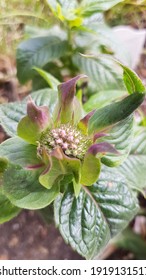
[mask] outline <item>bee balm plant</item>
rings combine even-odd
[[[78,80],[88,78],[84,75],[80,75],[58,85],[58,92],[48,89],[45,96],[40,92],[27,98],[27,106],[25,101],[19,104],[1,105],[1,122],[4,128],[11,137],[0,145],[0,178],[1,186],[0,190],[1,206],[0,222],[4,222],[9,220],[19,213],[21,208],[30,209],[42,209],[53,203],[55,222],[66,242],[81,255],[88,259],[93,259],[101,252],[111,238],[124,229],[129,222],[136,214],[138,210],[138,203],[135,191],[130,188],[125,176],[121,174],[118,167],[126,158],[130,151],[133,138],[133,113],[144,100],[144,86],[136,74],[122,65],[124,72],[124,80],[127,90],[131,94],[104,107],[86,113],[76,88]],[[10,115],[15,114],[15,123],[10,128],[5,121],[7,116],[6,111],[6,105]],[[19,118],[19,114],[26,107],[26,116]]]

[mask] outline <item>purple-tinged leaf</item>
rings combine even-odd
[[[61,148],[59,146],[54,149],[53,150],[50,154],[51,156],[55,157],[59,160],[63,160],[64,156],[64,155]]]
[[[66,175],[72,174],[76,183],[79,183],[80,177],[80,168],[81,164],[79,159],[75,158],[71,158],[65,155],[60,147],[55,148],[53,151],[50,155],[50,163],[44,172],[40,175],[39,180],[41,184],[45,187],[49,189],[52,188],[53,184],[62,177],[63,177]]]
[[[90,147],[85,155],[83,163],[81,170],[81,184],[88,186],[90,186],[96,182],[99,176],[100,172],[101,165],[100,160],[102,154],[103,156],[106,152],[115,153],[113,154],[118,153],[115,148],[108,143],[104,142],[96,144],[94,144]],[[96,155],[99,154],[98,156]]]
[[[52,125],[52,121],[47,106],[36,106],[32,99],[30,97],[27,104],[27,116],[23,117],[18,124],[17,131],[18,136],[19,136],[23,139],[31,144],[36,144],[40,137],[40,135],[44,130]]]
[[[66,123],[70,121],[72,121],[73,116],[76,115],[76,108],[74,105],[75,96],[76,88],[76,84],[78,81],[79,80],[83,78],[87,78],[87,76],[82,74],[81,74],[68,81],[63,83],[58,86],[59,96],[59,108],[58,110],[60,115],[60,119],[61,123]],[[77,112],[79,109],[80,108],[77,108]]]
[[[78,124],[79,129],[85,134],[87,135],[88,133],[88,123],[90,118],[92,117],[96,110],[94,110],[90,112],[83,118],[82,118]]]
[[[102,143],[94,144],[88,149],[87,153],[89,153],[95,156],[98,154],[104,154],[108,152],[108,153],[119,154],[117,150],[110,144],[105,142],[100,142]]]
[[[30,96],[27,104],[27,114],[31,121],[37,124],[40,129],[43,130],[48,127],[51,123],[51,119],[48,108],[47,106],[36,106],[34,102]]]
[[[108,134],[100,132],[98,133],[96,133],[93,138],[93,142],[94,142],[98,139],[103,137],[108,136]]]
[[[43,167],[45,165],[42,163],[34,165],[28,165],[24,168],[26,169],[29,170],[35,170]]]

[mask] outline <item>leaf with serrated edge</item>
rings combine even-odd
[[[119,166],[118,170],[120,171],[127,180],[128,183],[131,188],[136,189],[143,192],[146,186],[146,131],[145,127],[141,127],[139,130],[139,133],[135,136],[132,147],[131,151],[128,157],[121,166]]]
[[[102,156],[101,162],[108,166],[112,167],[120,165],[127,157],[130,152],[131,147],[133,139],[133,115],[130,115],[129,117],[116,124],[116,125],[107,132],[107,136],[102,137],[97,139],[98,143],[100,141],[104,141],[110,143],[112,146],[113,144],[115,148],[118,152],[118,154],[106,154],[103,158]]]
[[[0,105],[0,123],[8,135],[13,137],[17,135],[17,127],[18,123],[21,119],[23,117],[26,115],[26,106],[28,98],[26,98],[21,102],[17,102],[5,104]],[[47,88],[47,89],[38,90],[38,91],[32,93],[31,96],[37,106],[45,105],[48,106],[50,114],[52,115],[56,106],[57,102],[57,97],[58,99],[57,92],[55,91]]]
[[[89,85],[97,92],[97,91],[108,90],[120,90],[124,89],[123,82],[121,75],[121,70],[120,68],[115,61],[108,58],[102,57],[97,57],[97,58],[92,56],[78,55],[77,54],[72,56],[73,63],[79,68],[81,72],[86,74],[90,79],[89,81]]]
[[[72,185],[68,186],[67,191],[63,195],[59,195],[55,201],[54,209],[56,225],[58,226],[61,233],[66,242],[70,244],[78,253],[88,259],[92,259],[98,255],[111,238],[123,230],[138,211],[138,202],[135,196],[128,187],[119,173],[115,173],[106,168],[101,174],[97,183],[90,187],[83,187],[77,199],[75,197]]]
[[[141,93],[145,92],[145,86],[143,84],[141,80],[135,72],[126,66],[119,62],[118,63],[123,69],[123,78],[125,85],[127,89],[130,94],[135,93],[133,92]]]
[[[31,79],[33,77],[34,73],[33,67],[42,67],[49,62],[60,57],[64,54],[66,53],[67,47],[67,42],[63,41],[59,38],[54,36],[50,36],[48,37],[40,37],[32,38],[26,41],[23,41],[18,47],[16,55],[17,63],[17,72],[18,78],[21,83],[25,83],[26,81]]]

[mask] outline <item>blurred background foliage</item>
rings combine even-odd
[[[30,35],[32,31],[30,27],[40,27],[45,28],[52,26],[56,22],[57,24],[61,24],[58,20],[54,19],[52,12],[48,5],[47,0],[25,0],[21,1],[15,0],[11,1],[7,0],[1,0],[0,3],[0,52],[6,54],[6,53],[10,55],[14,52],[16,46],[23,38],[28,36],[25,33],[25,26]],[[104,17],[105,21],[109,26],[126,25],[130,25],[138,29],[146,27],[146,0],[122,0],[118,2],[120,2],[110,9],[104,12]],[[99,16],[95,15],[95,21],[100,20]],[[76,2],[81,2],[80,0]]]
[[[45,0],[39,1],[41,0],[25,0],[21,1],[15,0],[11,1],[7,0],[1,0],[0,3],[0,52],[5,54],[14,55],[14,52],[19,41],[20,42],[24,37],[24,29],[25,25],[30,24],[28,25],[46,27],[46,24],[50,22],[46,21],[45,20],[45,16],[48,17],[50,16],[50,12],[49,9],[45,10],[47,5]]]
[[[138,29],[145,28],[146,26],[146,1],[144,0],[126,0],[118,4],[111,9],[105,12],[105,19],[107,23],[111,26],[124,25],[129,25],[133,27]]]

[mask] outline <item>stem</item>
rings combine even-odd
[[[146,209],[145,208],[141,208],[138,213],[137,215],[140,216],[146,216]]]
[[[73,33],[71,29],[70,28],[70,27],[67,26],[67,35],[68,43],[70,47],[70,51],[74,50],[73,49],[73,35],[72,37]]]
[[[71,32],[70,28],[69,27],[67,31],[67,36],[69,44],[70,46],[71,44],[72,39]]]

